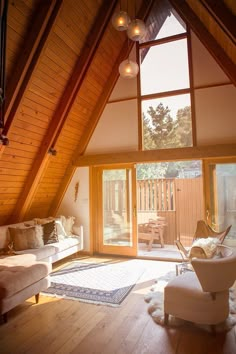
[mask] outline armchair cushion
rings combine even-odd
[[[203,324],[216,324],[222,322],[227,318],[229,310],[228,291],[221,292],[217,293],[214,301],[211,293],[202,291],[201,285],[195,273],[193,272],[188,272],[178,276],[169,282],[165,288],[164,293],[164,303],[165,313],[172,314],[172,315],[185,320]]]

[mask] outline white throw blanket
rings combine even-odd
[[[204,253],[205,253],[207,258],[212,258],[214,254],[215,254],[217,249],[217,245],[221,243],[220,242],[217,238],[209,237],[207,238],[199,238],[194,241],[192,245],[191,249],[195,246],[195,247],[199,247],[203,249]],[[191,252],[191,250],[189,251]]]

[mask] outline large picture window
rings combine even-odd
[[[187,34],[183,22],[176,14],[172,13],[168,16],[156,35],[155,39],[139,44],[140,58],[140,85],[141,101],[142,123],[142,149],[147,150],[186,147],[193,145],[192,132],[192,121],[191,106],[190,87]]]

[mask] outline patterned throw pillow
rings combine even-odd
[[[59,241],[58,238],[56,230],[56,225],[54,219],[53,221],[43,224],[42,225],[43,233],[43,237],[44,245],[47,244],[55,243]]]
[[[10,236],[11,238],[11,242],[13,242],[13,248],[15,251],[19,251],[29,249],[39,248],[43,246],[44,244],[42,235],[43,235],[42,231],[42,227],[39,225],[35,225],[37,226],[25,227],[27,228],[21,227],[9,227]]]

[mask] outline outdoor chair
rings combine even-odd
[[[164,245],[164,227],[167,225],[164,217],[157,217],[157,219],[149,219],[148,223],[143,223],[138,225],[138,240],[140,241],[144,241],[148,242],[148,251],[151,251],[154,241],[157,240],[160,244],[163,249]]]
[[[229,247],[222,245],[218,245],[218,257],[209,259],[192,258],[192,266],[195,272],[186,272],[169,281],[164,290],[164,309],[165,317],[164,322],[168,325],[169,314],[178,318],[200,324],[205,324],[213,326],[222,322],[228,317],[229,311],[229,289],[234,283],[236,279],[236,253]]]
[[[222,244],[225,238],[229,232],[232,226],[233,225],[231,225],[221,232],[217,232],[212,229],[204,220],[199,220],[197,223],[196,231],[195,232],[192,243],[197,239],[202,239],[211,237],[212,238],[217,238],[220,244],[221,243]],[[190,261],[190,255],[191,247],[185,248],[187,247],[184,247],[180,240],[176,240],[175,243],[181,255],[182,259],[186,262],[186,261]],[[205,258],[203,253],[201,258]],[[201,252],[200,248],[198,251]]]

